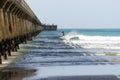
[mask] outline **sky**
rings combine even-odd
[[[42,23],[49,24],[57,24],[58,26],[58,28],[120,28],[120,0],[26,0],[26,1],[31,8]]]

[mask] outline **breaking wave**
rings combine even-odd
[[[67,34],[63,37],[62,37],[65,43],[68,43],[72,46],[81,46],[83,48],[92,49],[90,48],[97,49],[95,48],[102,49],[120,49],[120,36],[95,36],[83,35],[75,32],[71,32]]]

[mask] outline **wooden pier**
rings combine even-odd
[[[43,26],[42,26],[40,21],[39,20],[30,8],[26,3],[24,0],[0,0],[0,64],[2,64],[3,59],[6,60],[8,59],[8,56],[11,56],[11,51],[15,51],[14,52],[18,50],[19,48],[19,44],[23,43],[27,43],[27,40],[31,40],[33,36],[36,36],[39,32],[43,30]]]

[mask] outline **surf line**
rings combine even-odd
[[[65,35],[61,37],[66,44],[68,44],[74,48],[80,48],[80,46],[76,44],[73,43],[72,40],[73,42],[75,37],[76,39],[76,36],[71,37],[70,35]],[[77,37],[78,39],[79,41],[79,37]]]

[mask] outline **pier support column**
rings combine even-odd
[[[12,51],[8,50],[8,56],[11,56],[11,52]]]
[[[6,61],[8,59],[7,56],[6,52],[3,53],[3,57]]]
[[[0,52],[0,64],[2,64],[2,56]]]
[[[0,9],[0,41],[4,38],[3,33],[4,21],[3,11],[4,10]]]
[[[0,64],[2,64],[2,42],[0,42]]]

